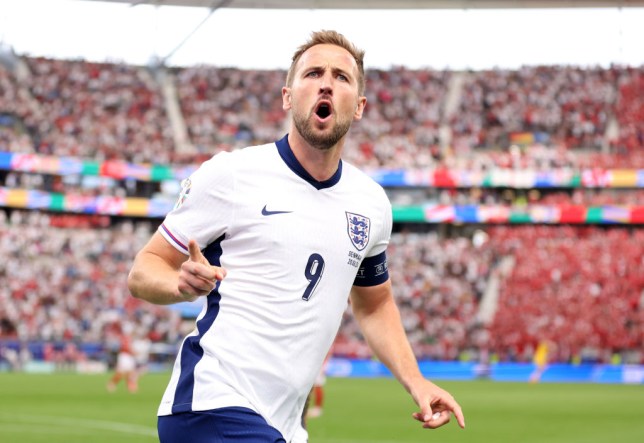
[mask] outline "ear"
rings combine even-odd
[[[354,121],[361,120],[367,101],[367,98],[363,96],[359,96],[358,101],[354,114]]]
[[[282,89],[282,99],[283,105],[282,103],[283,110],[287,111],[291,109],[292,104],[291,99],[291,89],[288,87],[284,86]]]

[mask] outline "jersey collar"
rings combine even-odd
[[[279,153],[281,157],[286,164],[293,172],[319,190],[331,187],[338,183],[342,174],[342,160],[339,161],[338,168],[331,178],[323,181],[319,181],[312,177],[297,160],[288,142],[288,134],[281,139],[275,142]]]

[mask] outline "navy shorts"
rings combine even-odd
[[[160,443],[225,443],[229,442],[244,443],[286,443],[284,438],[278,430],[268,424],[265,419],[255,412],[249,409],[240,407],[227,407],[207,411],[187,412],[158,417],[158,431]]]

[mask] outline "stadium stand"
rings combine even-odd
[[[396,231],[392,238],[390,264],[407,332],[418,357],[441,360],[475,360],[530,361],[540,339],[555,341],[557,361],[611,361],[617,354],[625,362],[644,363],[644,240],[642,234],[644,191],[644,70],[630,67],[593,68],[550,66],[507,71],[457,72],[397,68],[367,72],[368,107],[347,146],[347,160],[373,173],[392,197]],[[102,359],[117,345],[119,331],[136,329],[156,344],[177,342],[182,326],[179,311],[139,304],[129,295],[124,280],[133,256],[173,203],[180,182],[197,164],[217,152],[275,139],[284,133],[281,99],[266,91],[278,91],[286,72],[192,67],[155,70],[119,64],[21,57],[0,67],[0,250],[6,259],[0,266],[0,360],[17,363],[29,357],[60,362]],[[350,315],[345,316],[334,350],[340,356],[371,357]],[[492,208],[506,215],[484,215]]]

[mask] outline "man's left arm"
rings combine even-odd
[[[450,413],[453,413],[461,427],[465,426],[463,413],[460,406],[449,393],[423,377],[419,370],[418,363],[405,333],[398,308],[394,300],[391,281],[374,286],[353,286],[351,293],[351,304],[353,313],[368,344],[375,355],[392,373],[410,394],[421,410],[413,414],[414,418],[422,423],[425,428],[437,428],[447,423],[450,419]]]

